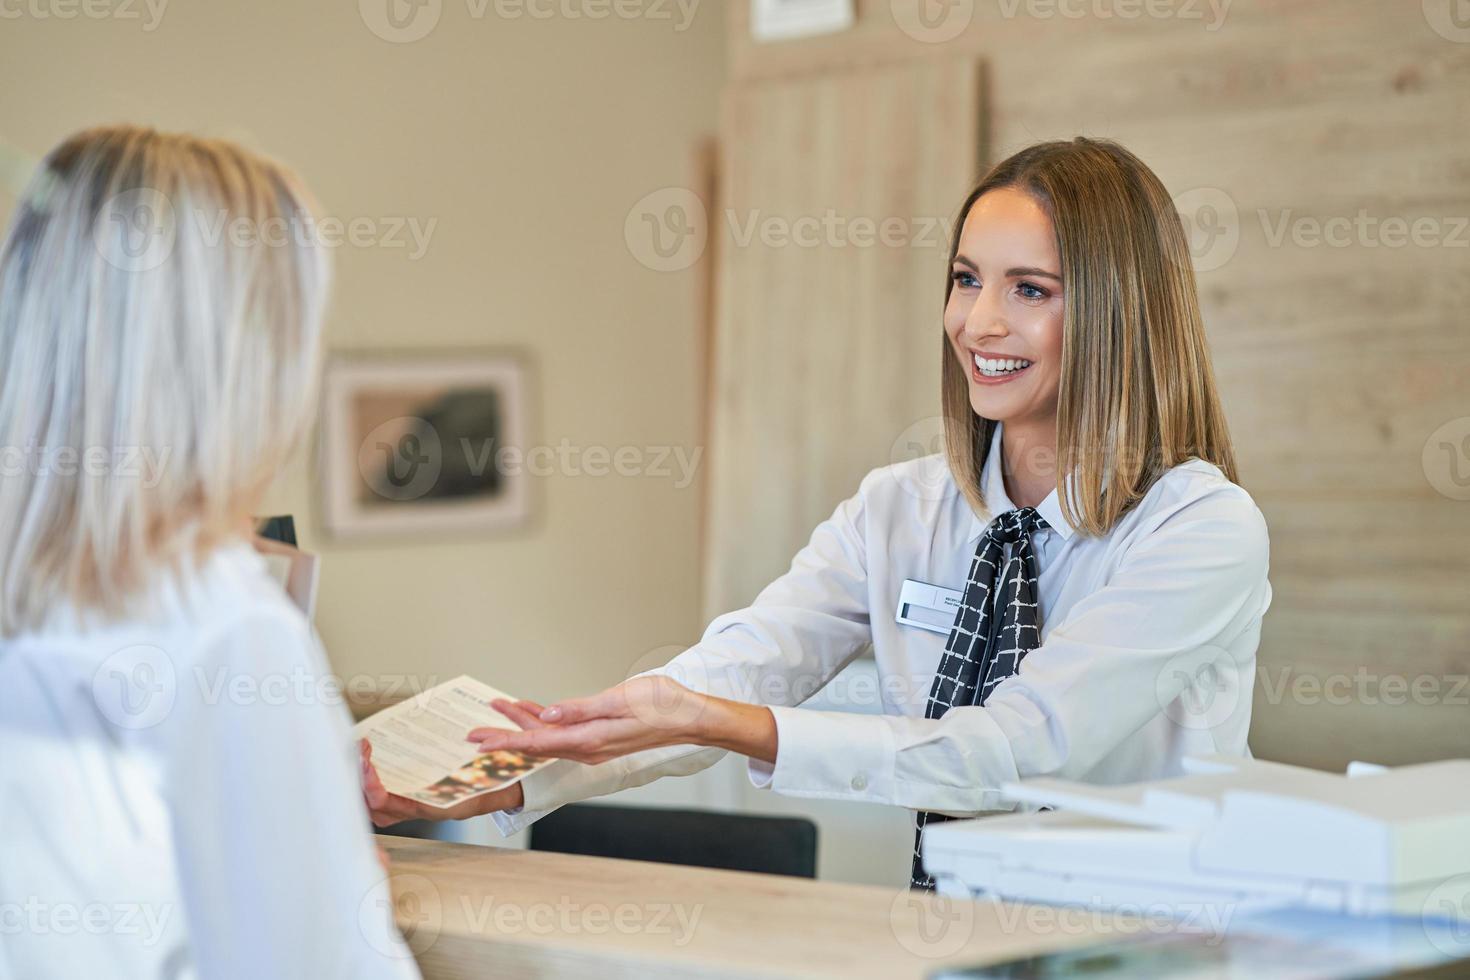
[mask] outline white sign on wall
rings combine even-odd
[[[757,41],[766,42],[848,30],[854,23],[854,11],[853,0],[751,0],[751,34]]]

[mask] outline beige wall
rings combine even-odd
[[[445,0],[437,27],[415,43],[390,43],[369,32],[355,3],[173,1],[152,32],[139,19],[0,19],[0,143],[34,157],[79,126],[125,120],[238,138],[297,167],[333,216],[437,220],[424,257],[411,261],[403,249],[342,247],[329,339],[331,349],[505,347],[527,351],[534,366],[533,431],[548,446],[694,446],[699,440],[700,335],[695,274],[659,274],[639,265],[624,244],[624,217],[639,198],[656,188],[688,182],[691,147],[714,128],[724,55],[723,11],[707,4],[682,31],[677,20],[517,20],[472,17],[466,0]],[[672,479],[556,475],[537,483],[535,525],[512,535],[339,547],[323,539],[309,470],[301,459],[271,495],[271,507],[300,514],[305,542],[325,555],[319,624],[339,672],[388,677],[413,671],[422,681],[468,671],[523,696],[547,698],[613,684],[648,649],[697,638],[699,483],[677,490]],[[0,211],[8,219],[15,190],[0,189]]]

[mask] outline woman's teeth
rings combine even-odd
[[[1020,359],[983,359],[977,355],[973,357],[975,366],[983,376],[995,377],[1017,372],[1031,365],[1031,361]]]

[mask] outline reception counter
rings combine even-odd
[[[994,962],[1082,943],[1112,931],[1108,923],[1054,909],[987,902],[954,901],[897,890],[746,873],[385,837],[378,838],[391,857],[394,899],[400,925],[427,978],[652,978],[835,977],[892,980],[923,977],[942,966]]]

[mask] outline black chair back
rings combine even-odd
[[[816,872],[817,828],[811,820],[677,809],[643,808],[595,804],[566,805],[535,822],[530,829],[530,848],[536,850],[815,878]]]

